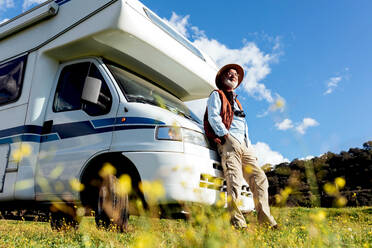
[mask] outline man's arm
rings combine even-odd
[[[214,132],[217,136],[222,137],[228,134],[229,133],[222,121],[222,119],[220,115],[221,105],[221,101],[218,92],[214,91],[210,96],[207,102],[208,116],[208,120]]]

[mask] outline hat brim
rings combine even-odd
[[[241,83],[244,77],[244,71],[242,67],[240,65],[236,64],[228,64],[224,66],[217,72],[217,74],[215,80],[215,81],[217,88],[222,89],[222,77],[225,71],[232,69],[236,70],[239,76],[238,77],[238,84],[236,87],[237,89]]]

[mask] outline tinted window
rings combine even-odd
[[[119,85],[126,97],[129,102],[137,102],[154,105],[168,110],[174,113],[185,117],[193,120],[199,123],[202,123],[183,102],[179,99],[148,81],[133,74],[128,72],[123,69],[111,64],[107,64],[108,68],[114,76]]]
[[[69,65],[63,68],[61,72],[54,100],[53,108],[55,112],[78,110],[82,109],[90,115],[95,116],[105,114],[109,112],[112,104],[112,98],[109,89],[97,67],[92,63],[86,62],[77,64]],[[86,102],[83,102],[81,98],[85,80],[87,76],[93,77],[101,80],[102,82],[101,90],[99,100],[99,104],[95,104]]]
[[[21,93],[23,78],[25,67],[26,60],[27,56],[23,56],[0,65],[0,105],[16,101],[19,97]]]

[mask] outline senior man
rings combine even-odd
[[[270,208],[268,202],[268,181],[264,172],[258,164],[257,158],[248,136],[248,129],[245,118],[245,114],[240,104],[234,91],[242,82],[244,75],[244,71],[242,67],[236,64],[229,64],[222,67],[216,75],[215,82],[218,89],[213,91],[210,96],[207,103],[207,108],[204,117],[204,128],[207,136],[211,142],[217,145],[218,151],[221,157],[221,162],[227,184],[228,206],[231,216],[231,224],[238,229],[244,229],[247,225],[244,217],[239,208],[241,193],[241,178],[243,177],[247,182],[252,192],[255,206],[258,216],[258,220],[260,224],[266,224],[275,229],[279,227],[270,212]]]

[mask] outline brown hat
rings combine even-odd
[[[217,72],[217,74],[215,80],[216,85],[220,90],[222,87],[222,80],[221,78],[226,71],[230,69],[232,69],[236,70],[239,76],[238,77],[238,84],[236,88],[239,86],[242,81],[244,77],[244,71],[242,67],[240,65],[236,64],[228,64],[224,66]]]

